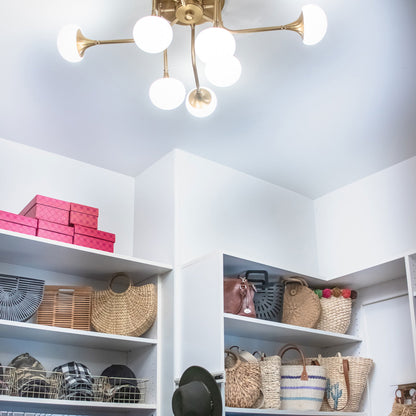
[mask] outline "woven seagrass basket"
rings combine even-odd
[[[281,364],[281,357],[278,355],[270,356],[260,353],[260,357],[259,361],[261,380],[261,388],[264,398],[261,408],[272,408],[279,409],[281,404],[280,400]]]
[[[155,321],[157,313],[157,297],[156,286],[151,283],[140,286],[133,286],[131,278],[127,275],[123,273],[116,273],[110,281],[107,290],[95,291],[92,297],[92,310],[91,323],[94,329],[99,332],[130,336],[140,336],[150,329]],[[113,281],[120,276],[129,279],[129,286],[124,292],[120,293],[115,292],[112,288]]]
[[[412,404],[403,404],[395,402],[394,403],[392,408],[392,412],[388,415],[391,416],[416,416],[416,403]]]
[[[44,281],[42,280],[16,276],[3,274],[0,274],[0,319],[3,319],[22,322],[27,320],[35,314],[43,298],[44,286]]]
[[[259,363],[254,358],[254,362],[242,361],[239,356],[239,355],[230,350],[225,350],[226,354],[232,356],[232,360],[226,360],[226,363],[231,366],[225,368],[226,375],[225,392],[225,405],[229,407],[246,408],[252,408],[257,404],[261,394],[261,383]]]
[[[352,303],[351,292],[357,293],[356,292],[343,289],[335,288],[333,289],[315,290],[315,293],[324,294],[320,296],[321,312],[316,328],[325,331],[340,333],[346,333],[351,323]]]
[[[44,297],[42,302],[37,312],[37,323],[44,325],[83,330],[91,330],[91,302],[93,289],[89,286],[45,286]]]
[[[330,397],[325,399],[322,404],[321,411],[331,411],[335,408],[347,412],[358,412],[359,410],[363,393],[366,388],[369,374],[373,365],[373,359],[356,356],[343,356],[339,353],[333,357],[324,357],[318,356],[318,362],[326,369],[327,377],[327,396],[330,392]],[[342,362],[343,359],[348,360],[349,395],[348,395]],[[338,392],[335,396],[336,402],[335,406],[332,386],[335,386]]]

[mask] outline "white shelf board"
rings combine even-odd
[[[296,326],[275,322],[240,316],[232,314],[224,313],[224,326],[225,334],[242,337],[258,339],[267,341],[280,342],[284,339],[286,343],[293,343],[301,345],[306,345],[322,347],[334,346],[351,343],[361,342],[360,338],[354,336],[324,331]]]
[[[154,275],[164,273],[172,270],[172,266],[165,264],[153,262],[75,245],[4,230],[0,230],[0,262],[14,264],[33,268],[89,278],[107,280],[113,273],[120,272],[128,273],[135,281],[142,280]]]
[[[236,416],[241,415],[249,415],[253,416],[258,415],[267,415],[308,416],[332,416],[336,415],[351,416],[365,416],[367,413],[357,412],[342,412],[332,411],[328,412],[320,411],[297,411],[289,410],[267,409],[260,409],[236,408],[226,407],[224,412],[228,415],[232,415]]]
[[[26,398],[22,397],[16,397],[0,395],[0,402],[1,410],[10,411],[18,411],[27,412],[28,408],[32,413],[63,414],[92,415],[113,416],[116,414],[147,415],[153,415],[156,409],[155,404],[125,404],[98,402],[81,401],[71,400],[43,399]]]
[[[7,320],[0,320],[0,338],[16,339],[53,344],[72,345],[78,347],[82,347],[120,351],[131,351],[157,344],[155,339],[136,337],[123,336],[96,332],[55,327],[30,323],[9,321]]]

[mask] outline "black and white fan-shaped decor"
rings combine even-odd
[[[269,281],[268,271],[263,270],[249,270],[244,273],[247,280],[254,284],[256,289],[253,300],[256,312],[256,318],[271,321],[280,321],[283,304],[284,286],[280,279],[278,281],[274,282]]]
[[[0,274],[0,319],[24,322],[35,314],[43,298],[44,288],[45,282],[42,280],[16,276]]]

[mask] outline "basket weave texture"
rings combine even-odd
[[[133,336],[139,336],[146,332],[153,324],[156,318],[157,312],[157,297],[156,286],[151,283],[140,286],[132,286],[130,277],[129,279],[130,283],[128,289],[121,293],[114,292],[111,287],[112,283],[115,278],[125,274],[117,274],[111,280],[107,289],[100,291],[94,291],[92,299],[92,309],[91,324],[96,331],[120,335]]]
[[[306,360],[301,350],[296,345],[288,344],[279,351],[280,358],[287,350],[294,349],[299,352],[302,361],[302,365],[297,365],[282,363],[281,370],[281,409],[286,410],[300,410],[304,411],[309,410],[318,411],[321,407],[325,391],[326,381],[326,372],[324,367],[319,365],[306,365]]]
[[[261,378],[261,389],[263,393],[264,399],[264,403],[262,408],[271,408],[280,409],[280,399],[281,357],[277,355],[274,356],[263,356],[259,362]]]
[[[251,408],[256,405],[260,396],[261,392],[260,367],[258,361],[252,362],[242,361],[239,356],[230,350],[226,350],[226,353],[234,358],[232,365],[231,360],[227,360],[228,365],[232,366],[225,369],[226,374],[225,391],[225,405],[229,407],[246,408]]]
[[[410,404],[408,405],[395,402],[394,403],[392,408],[392,412],[388,415],[391,416],[416,416],[416,403],[414,404]]]
[[[321,305],[318,295],[313,290],[309,288],[307,282],[302,278],[296,277],[294,278],[288,278],[284,279],[285,288],[283,300],[283,308],[282,323],[310,328],[314,328],[318,321],[321,311]]]
[[[44,281],[42,280],[3,274],[0,274],[0,319],[3,319],[22,322],[27,320],[35,314],[43,298],[44,286]]]
[[[91,330],[91,302],[93,289],[89,286],[45,286],[44,297],[42,302],[37,312],[37,323],[44,325],[83,330]]]
[[[316,328],[321,330],[345,334],[350,326],[352,305],[352,299],[348,298],[332,296],[328,298],[321,297],[320,301],[321,305],[321,314],[317,324]]]
[[[349,364],[349,374],[350,394],[348,398],[346,394],[341,394],[338,400],[336,408],[341,409],[345,412],[358,412],[360,407],[361,398],[366,387],[368,377],[373,365],[373,359],[356,356],[343,356],[339,353],[334,357],[318,357],[319,363],[326,369],[327,375],[327,398],[331,391],[335,387],[339,391],[347,392],[344,375],[342,371],[342,359],[347,359]],[[333,411],[334,403],[332,396],[328,400],[324,400],[320,411]]]

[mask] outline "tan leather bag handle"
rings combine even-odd
[[[343,358],[341,354],[339,354],[340,359],[341,357],[342,359],[342,363],[340,368],[342,373],[344,374],[344,378],[347,390],[347,400],[345,406],[339,409],[334,409],[332,410],[339,411],[340,411],[344,409],[348,406],[351,395],[350,392],[349,371],[349,363],[348,359]],[[332,408],[329,403],[327,392],[325,392],[325,396],[329,406]],[[318,361],[322,358],[319,354],[318,359]]]
[[[308,376],[306,368],[306,361],[303,353],[296,344],[287,344],[282,347],[278,353],[278,355],[282,358],[285,352],[292,349],[297,351],[300,355],[302,359],[303,370],[300,379],[303,380],[308,380]]]

